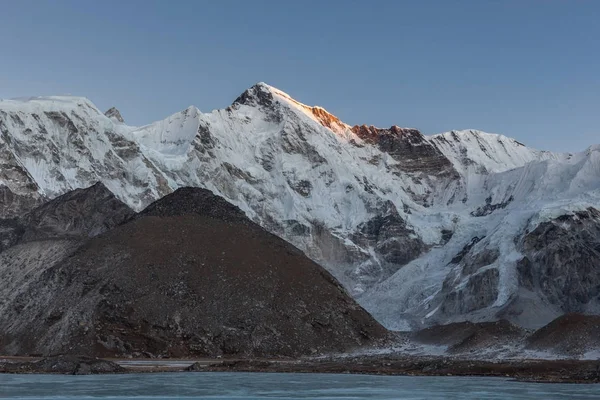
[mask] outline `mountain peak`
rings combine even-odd
[[[321,125],[338,134],[348,131],[351,127],[343,122],[337,117],[329,112],[324,108],[320,106],[310,106],[302,103],[283,91],[263,82],[259,82],[248,89],[234,101],[234,104],[242,104],[252,106],[272,107],[275,100],[283,104],[296,111],[299,111]]]
[[[237,222],[247,224],[251,223],[244,213],[236,206],[228,202],[223,198],[206,189],[195,187],[182,187],[154,202],[141,212],[137,217],[154,216],[158,216],[163,217],[196,214],[211,218],[219,219],[228,222]]]
[[[273,102],[273,96],[272,87],[268,85],[263,82],[259,82],[246,90],[239,96],[234,100],[233,105],[237,104],[251,106],[261,106],[268,107],[272,106]]]
[[[112,107],[104,113],[109,118],[115,122],[122,123],[124,123],[124,120],[119,110],[115,107]]]

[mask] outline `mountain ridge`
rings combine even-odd
[[[280,89],[261,81],[253,85],[236,98],[232,104],[243,104],[244,98],[254,96],[247,94],[260,90],[267,91],[278,98],[306,111],[314,119],[325,127],[335,132],[337,129],[327,125],[333,121],[341,127],[353,130],[357,130],[362,127],[377,130],[405,131],[419,131],[413,127],[401,127],[397,125],[393,125],[387,128],[366,123],[355,125],[350,125],[342,121],[336,116],[325,108],[318,105],[310,106],[299,101]],[[21,97],[6,99],[0,99],[0,109],[9,110],[19,109],[24,105],[30,105],[34,108],[51,105],[56,109],[62,105],[72,103],[89,106],[101,114],[100,111],[89,98],[82,96],[62,96],[41,96]],[[460,129],[426,135],[422,134],[426,138],[431,139],[451,135],[481,135],[496,138],[500,141],[510,140],[524,147],[529,147],[513,138],[495,133],[491,133],[476,129]],[[117,107],[111,107],[105,114],[108,118],[120,123],[124,122]],[[196,106],[191,105],[184,110],[171,114],[168,118],[191,111],[199,114],[203,113]],[[164,120],[159,120],[142,126],[132,126],[132,128],[141,129]],[[564,154],[569,155],[574,153],[560,153],[544,150],[536,150],[545,153]],[[320,114],[325,121],[318,120]]]
[[[521,239],[540,224],[554,221],[560,216],[600,207],[600,146],[592,146],[582,153],[554,153],[531,149],[508,137],[471,130],[427,136],[412,128],[350,127],[322,108],[307,106],[267,84],[256,84],[242,93],[229,107],[203,114],[195,106],[143,127],[132,127],[110,120],[86,100],[61,98],[37,99],[33,104],[0,102],[0,185],[27,200],[37,197],[50,198],[99,181],[135,211],[183,186],[203,187],[223,197],[270,232],[289,241],[334,274],[363,305],[388,327],[413,329],[441,322],[494,320],[516,303],[535,297],[536,308],[554,310],[547,315],[580,311],[569,301],[554,305],[538,290],[522,294],[517,265],[527,255]],[[11,211],[26,201],[17,196]],[[537,326],[549,321],[546,317],[532,323]],[[475,252],[489,256],[479,258]]]

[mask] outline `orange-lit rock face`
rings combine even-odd
[[[320,107],[311,107],[311,111],[314,116],[322,125],[330,129],[334,130],[339,127],[343,127],[344,123],[340,121],[337,117],[331,114],[324,109]]]
[[[420,142],[424,140],[423,136],[417,129],[407,128],[402,128],[395,125],[387,129],[364,125],[356,125],[350,129],[359,137],[366,142],[373,144],[378,144],[385,136],[409,139],[410,137],[414,141]]]
[[[451,163],[441,152],[438,148],[432,145],[418,129],[406,128],[402,128],[395,125],[387,129],[364,125],[356,125],[350,129],[361,139],[368,144],[377,146],[380,150],[387,153],[396,159],[404,172],[424,172],[434,175],[445,175],[456,179],[458,176]]]

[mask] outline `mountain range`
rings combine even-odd
[[[389,330],[415,330],[452,322],[487,322],[505,319],[524,328],[539,328],[562,314],[577,312],[600,314],[600,144],[578,153],[557,153],[532,149],[509,137],[474,130],[454,131],[428,136],[413,128],[379,128],[369,125],[349,126],[321,107],[304,105],[274,87],[260,82],[245,91],[227,108],[204,114],[194,106],[144,127],[129,126],[115,107],[104,114],[91,101],[78,97],[44,97],[0,101],[0,247],[1,267],[21,280],[32,279],[26,272],[33,261],[7,255],[8,250],[26,242],[38,242],[37,256],[49,260],[71,254],[73,241],[61,234],[61,246],[43,249],[43,238],[56,233],[56,212],[68,213],[66,229],[90,238],[113,228],[160,199],[183,187],[204,188],[228,201],[260,227],[292,244],[332,274],[352,297]],[[59,195],[77,196],[77,189],[93,187],[100,181],[105,202],[101,207],[120,211],[102,214],[116,219],[74,218],[70,208],[43,212]]]

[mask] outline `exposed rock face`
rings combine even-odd
[[[310,110],[314,117],[318,120],[320,124],[330,129],[335,132],[338,132],[347,127],[344,123],[335,116],[331,114],[321,107],[316,106],[314,107],[310,107]]]
[[[458,174],[447,157],[433,145],[416,129],[404,128],[393,126],[388,129],[383,129],[372,126],[361,125],[352,127],[352,131],[365,142],[371,144],[376,145],[383,152],[390,154],[399,164],[399,171],[411,173],[417,172],[426,175],[446,175],[455,179],[459,178]]]
[[[445,281],[443,288],[444,298],[440,312],[449,315],[465,314],[491,306],[496,301],[498,294],[499,272],[494,268],[490,268],[471,276],[467,277],[467,282],[465,286],[458,286],[458,281]]]
[[[119,123],[123,123],[125,122],[119,111],[116,107],[111,108],[105,112],[105,115],[112,120]]]
[[[524,257],[519,261],[517,270],[520,284],[524,289],[536,293],[563,312],[600,312],[600,211],[593,208],[568,215],[564,215],[553,220],[539,224],[535,229],[524,236],[522,243]]]
[[[242,93],[239,97],[235,99],[232,105],[260,106],[262,108],[273,108],[274,99],[273,94],[265,85],[257,84],[248,89]]]
[[[344,350],[370,343],[385,336],[385,329],[354,301],[328,272],[304,256],[301,251],[251,222],[240,210],[205,190],[185,188],[163,198],[126,223],[88,241],[73,254],[43,271],[18,298],[8,302],[0,313],[1,338],[0,352],[12,354],[45,354],[60,353],[114,356],[128,354],[164,356],[214,356],[222,354],[264,356],[294,356]]]
[[[475,211],[471,212],[471,215],[474,216],[479,217],[488,215],[499,209],[506,208],[511,201],[515,198],[511,195],[509,198],[502,202],[495,204],[491,203],[492,199],[490,195],[486,200],[484,205],[477,208]]]
[[[425,245],[400,215],[392,202],[388,201],[382,207],[375,217],[358,226],[356,231],[351,237],[354,243],[367,248],[373,248],[382,258],[378,265],[366,262],[361,265],[360,272],[357,273],[366,284],[369,278],[376,280],[382,276],[389,276],[396,271],[398,265],[404,265],[419,256],[425,249]],[[374,273],[369,274],[369,270],[375,269]]]

